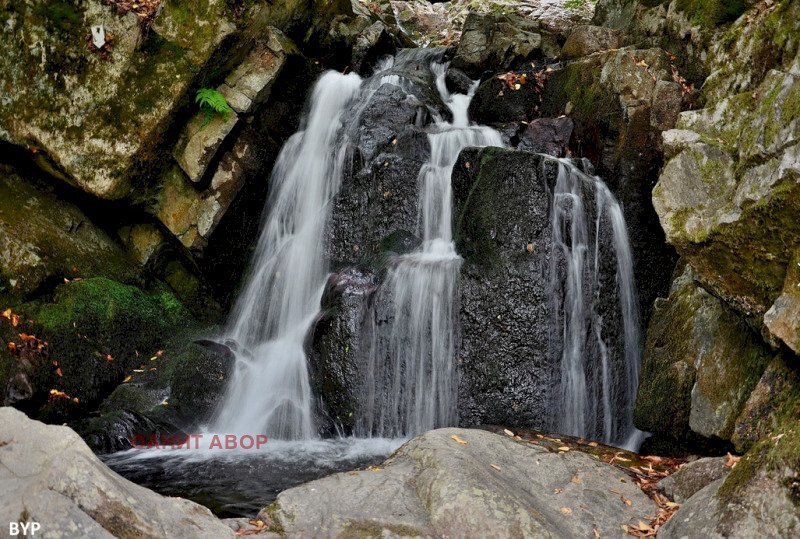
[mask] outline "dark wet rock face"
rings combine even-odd
[[[464,259],[461,282],[461,347],[458,358],[460,376],[459,397],[460,424],[467,425],[486,423],[545,426],[551,368],[548,364],[548,299],[547,290],[551,234],[548,186],[540,171],[541,159],[531,154],[488,149],[463,151],[453,171],[454,229],[457,249]]]
[[[365,324],[371,298],[377,287],[377,280],[371,272],[354,268],[347,268],[329,277],[322,300],[322,316],[315,326],[311,337],[310,368],[312,389],[320,398],[318,413],[322,423],[322,429],[328,431],[336,429],[352,432],[358,416],[359,408],[363,403],[362,389],[365,385],[365,359],[369,353],[368,328]]]
[[[674,126],[682,106],[681,88],[673,79],[669,56],[664,51],[657,49],[637,50],[631,47],[594,54],[574,61],[548,74],[540,109],[542,117],[557,117],[565,114],[575,123],[569,149],[573,155],[589,159],[622,205],[630,235],[634,257],[635,274],[643,322],[647,323],[654,299],[665,295],[671,272],[677,259],[672,248],[667,245],[651,200],[651,194],[663,161],[661,133]]]
[[[527,81],[518,88],[495,76],[488,78],[480,84],[470,105],[469,111],[470,117],[475,122],[494,126],[500,124],[511,122],[524,122],[539,117],[539,109],[541,102],[541,88],[536,83],[535,72],[529,65],[519,70],[520,75],[524,74],[528,77]]]
[[[565,157],[569,150],[570,141],[574,127],[574,122],[569,118],[544,118],[530,121],[521,137],[517,147],[535,153],[542,153],[558,157]]]
[[[234,367],[235,355],[229,346],[213,341],[203,339],[193,342],[169,346],[151,359],[146,359],[148,368],[134,372],[129,381],[118,386],[100,405],[97,414],[70,424],[97,453],[108,453],[128,449],[144,440],[195,431],[211,419]]]

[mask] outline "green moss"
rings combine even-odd
[[[25,312],[36,322],[35,333],[48,342],[51,356],[59,361],[63,376],[50,378],[49,385],[80,399],[83,405],[92,406],[109,393],[131,369],[142,368],[150,357],[174,336],[192,330],[195,323],[183,306],[168,292],[162,290],[149,294],[137,288],[104,278],[93,278],[64,284],[58,287],[51,303],[32,303],[25,306]]]
[[[747,3],[743,0],[677,0],[677,8],[685,13],[687,17],[694,23],[703,25],[709,27],[713,27],[736,20],[740,16],[747,10]]]
[[[470,168],[475,171],[475,177],[461,206],[461,212],[455,217],[454,237],[458,251],[468,263],[479,265],[489,272],[495,271],[500,266],[498,245],[490,236],[491,223],[495,218],[491,209],[492,193],[495,189],[494,183],[496,179],[492,174],[492,163],[503,150],[496,148],[484,148],[479,155],[479,163],[470,163]]]
[[[52,31],[60,32],[66,34],[71,34],[76,33],[82,23],[82,15],[76,8],[73,2],[69,2],[62,0],[56,0],[47,2],[37,3],[32,7],[33,13],[46,21],[46,26]]]
[[[686,256],[708,282],[725,291],[726,298],[738,303],[746,312],[763,313],[781,292],[785,278],[787,264],[793,252],[800,244],[796,233],[797,217],[800,213],[800,183],[796,174],[791,173],[772,189],[770,196],[762,198],[745,209],[741,218],[736,222],[719,226],[709,236],[706,242],[689,248]]]
[[[780,364],[777,370],[780,377],[781,388],[777,395],[772,396],[769,403],[772,411],[764,417],[758,418],[761,423],[759,427],[763,434],[762,438],[749,449],[729,475],[718,492],[718,497],[726,501],[732,501],[746,494],[744,489],[764,473],[782,483],[788,488],[794,502],[800,506],[800,493],[796,489],[796,478],[791,477],[791,472],[800,469],[800,375],[795,359],[781,357],[776,359]]]

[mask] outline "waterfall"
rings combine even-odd
[[[467,147],[504,145],[498,132],[486,127],[468,125],[467,110],[477,84],[465,95],[448,93],[445,83],[447,64],[433,63],[431,67],[440,96],[452,113],[452,123],[437,119],[433,132],[428,134],[431,151],[430,160],[422,166],[418,178],[418,232],[423,240],[420,249],[398,257],[389,269],[382,293],[389,294],[393,308],[392,326],[388,342],[379,342],[374,325],[368,372],[367,400],[362,429],[365,433],[383,436],[409,436],[437,427],[455,425],[457,420],[456,402],[457,378],[455,363],[458,335],[458,282],[462,259],[456,252],[453,241],[452,220],[451,172],[460,152]]]
[[[569,161],[558,160],[558,170],[553,195],[551,219],[552,235],[550,270],[551,314],[550,332],[552,357],[560,368],[553,415],[555,431],[633,448],[637,448],[644,434],[633,427],[632,415],[639,375],[640,355],[639,320],[631,250],[623,214],[619,204],[601,179],[586,174]],[[621,324],[622,338],[611,335]],[[606,268],[613,260],[616,267],[611,271]]]
[[[251,272],[231,315],[228,336],[237,343],[235,370],[214,422],[214,430],[235,433],[264,433],[277,439],[307,439],[315,435],[311,406],[312,399],[306,357],[303,346],[306,336],[320,309],[320,300],[328,270],[322,240],[328,216],[329,202],[339,189],[346,146],[341,139],[342,113],[357,95],[362,79],[354,74],[343,75],[328,71],[315,85],[305,129],[293,135],[282,148],[273,171],[267,207],[268,211],[257,246]]]

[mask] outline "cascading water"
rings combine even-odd
[[[633,273],[632,255],[623,213],[618,203],[602,180],[584,173],[568,160],[558,160],[558,172],[553,194],[551,219],[552,237],[550,276],[551,304],[551,353],[561,370],[555,396],[554,431],[597,440],[636,449],[645,435],[633,427],[632,414],[638,381],[640,358],[639,318]],[[622,325],[622,338],[613,339],[607,333]],[[606,268],[611,260],[617,261],[613,277]],[[607,252],[609,239],[613,252]],[[587,203],[593,196],[595,204]]]
[[[419,173],[418,225],[423,241],[420,249],[397,258],[388,273],[384,288],[391,297],[393,308],[393,323],[387,344],[374,339],[371,347],[366,407],[362,428],[367,433],[382,436],[408,436],[441,426],[455,425],[457,420],[456,399],[457,378],[455,367],[458,333],[458,282],[462,259],[456,252],[452,234],[451,172],[460,152],[466,147],[487,146],[503,146],[500,134],[488,127],[469,126],[467,110],[476,86],[466,95],[449,93],[445,84],[446,64],[432,63],[431,68],[436,78],[437,90],[453,115],[452,123],[437,119],[434,132],[428,135],[432,155]],[[384,391],[375,391],[378,385]]]
[[[273,172],[268,214],[258,244],[251,274],[232,313],[229,335],[239,346],[235,370],[214,423],[214,430],[237,433],[263,433],[278,439],[308,439],[315,435],[311,406],[312,399],[306,358],[303,346],[306,336],[320,309],[320,299],[328,271],[322,242],[324,228],[327,222],[329,202],[339,189],[346,146],[341,139],[341,114],[358,93],[362,81],[358,75],[327,72],[316,84],[305,129],[292,136],[281,151]]]

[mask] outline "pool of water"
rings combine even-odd
[[[273,501],[281,491],[306,482],[339,472],[365,468],[380,463],[405,441],[401,439],[372,439],[343,438],[307,441],[270,441],[258,449],[227,450],[207,447],[155,448],[134,449],[103,456],[103,461],[112,469],[127,479],[165,495],[183,497],[204,505],[221,517],[253,517],[264,507]]]

